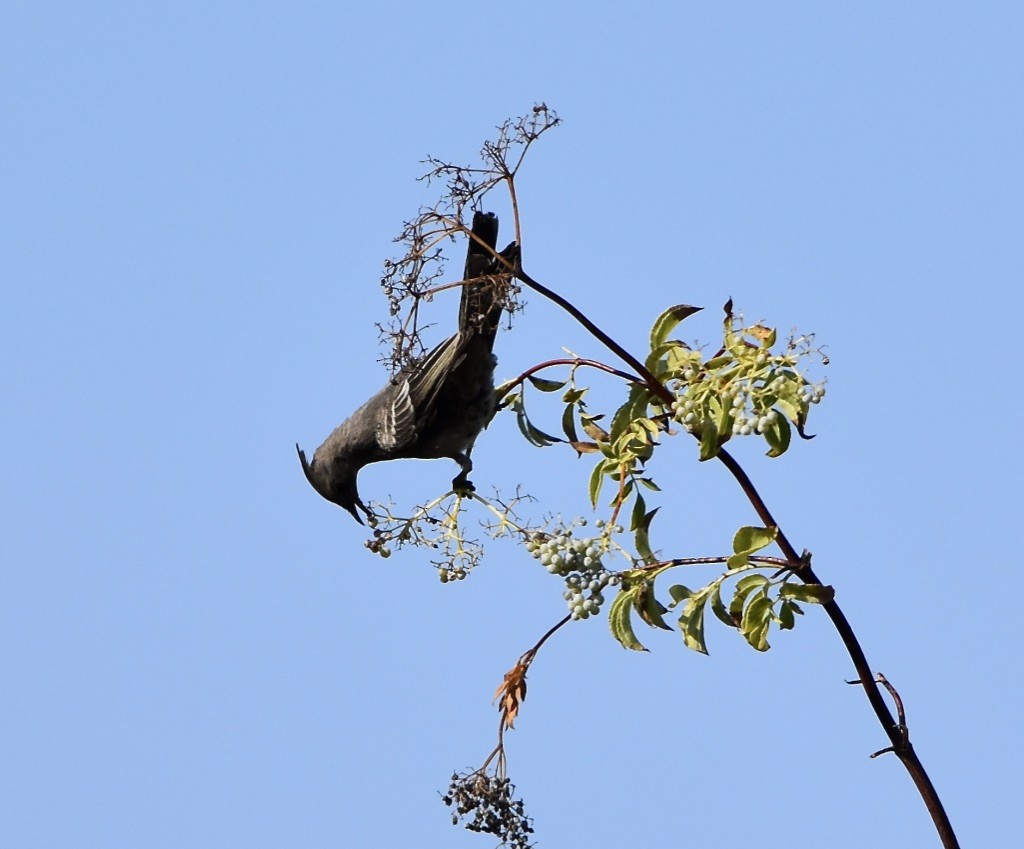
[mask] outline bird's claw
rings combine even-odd
[[[459,494],[466,494],[475,492],[475,486],[469,479],[466,473],[462,473],[454,478],[452,481],[452,489]]]

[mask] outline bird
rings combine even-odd
[[[296,448],[305,477],[318,494],[349,512],[362,525],[361,510],[372,524],[373,512],[362,502],[357,489],[357,474],[367,464],[391,460],[451,458],[459,464],[460,472],[452,481],[453,490],[470,491],[474,488],[468,476],[473,466],[469,455],[479,434],[489,423],[497,408],[494,384],[496,360],[492,350],[505,301],[497,274],[516,266],[519,246],[514,242],[497,254],[498,219],[493,213],[474,213],[465,267],[457,331],[426,354],[420,361],[401,370],[324,440],[309,462],[297,443]]]

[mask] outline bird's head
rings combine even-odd
[[[296,449],[306,478],[313,488],[325,499],[342,507],[350,513],[360,524],[365,524],[357,511],[362,510],[369,517],[373,514],[360,500],[357,489],[357,470],[344,462],[335,462],[328,468],[318,463],[315,455],[312,463],[307,462],[305,454],[296,444]]]

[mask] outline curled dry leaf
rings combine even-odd
[[[505,674],[503,682],[495,692],[495,699],[498,703],[504,727],[511,729],[517,716],[520,704],[526,699],[526,675],[528,668],[528,664],[520,662]]]

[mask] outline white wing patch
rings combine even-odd
[[[378,427],[376,435],[378,444],[386,451],[390,451],[400,447],[412,440],[415,435],[415,412],[410,395],[410,388],[408,380],[403,379],[397,386],[392,402],[386,409],[383,418]]]

